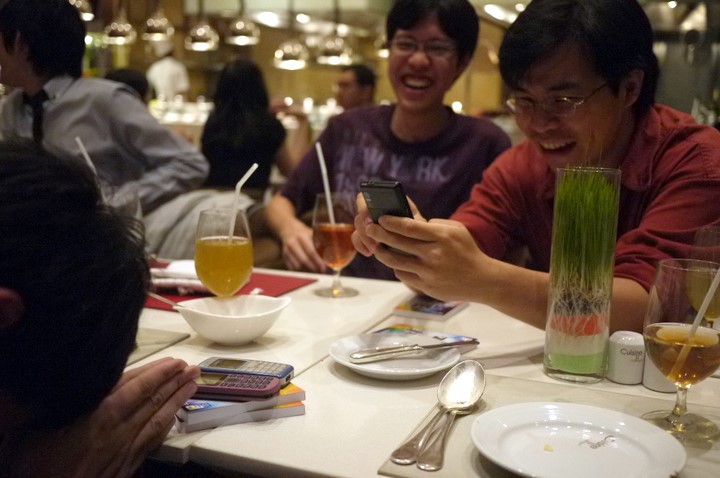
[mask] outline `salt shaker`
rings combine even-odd
[[[676,391],[676,385],[663,374],[652,361],[649,357],[645,362],[643,377],[643,386],[653,391],[669,393]]]
[[[609,347],[607,377],[608,379],[621,384],[640,384],[643,380],[643,370],[645,359],[645,352],[643,336],[639,333],[628,331],[617,331],[609,338]]]

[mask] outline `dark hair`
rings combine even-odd
[[[352,71],[354,74],[357,81],[358,85],[363,86],[369,86],[375,89],[376,83],[376,74],[371,68],[366,65],[362,64],[352,64],[350,65],[342,66],[340,71]]]
[[[0,388],[8,392],[32,414],[32,428],[54,428],[64,426],[96,408],[118,381],[134,346],[139,315],[144,304],[148,278],[148,268],[141,235],[131,219],[120,216],[102,202],[94,176],[83,163],[66,161],[52,156],[29,141],[0,142],[0,286],[14,290],[21,296],[25,309],[18,321],[0,330]]]
[[[563,45],[576,44],[583,50],[596,69],[597,73],[605,79],[612,90],[617,93],[622,79],[631,71],[639,69],[644,72],[643,84],[638,100],[634,106],[637,113],[642,113],[651,107],[654,101],[659,72],[658,62],[653,52],[653,35],[651,25],[641,6],[634,0],[533,0],[507,31],[499,52],[501,76],[510,88],[516,89],[531,67],[551,54]]]
[[[106,74],[105,78],[114,81],[126,84],[136,91],[142,100],[145,101],[149,90],[149,83],[144,73],[135,69],[127,68],[120,68],[112,71]]]
[[[29,61],[38,75],[50,77],[66,74],[76,78],[82,76],[82,64],[85,47],[86,26],[80,17],[78,9],[66,0],[9,0],[0,10],[0,34],[6,50],[12,51],[16,46],[16,38],[19,33],[21,40],[28,46]]]
[[[201,140],[203,153],[210,162],[210,174],[205,184],[212,186],[234,186],[240,177],[236,173],[241,169],[246,170],[254,162],[259,163],[259,169],[248,179],[247,188],[266,187],[275,155],[285,139],[286,134],[281,122],[269,111],[269,97],[262,72],[252,60],[238,59],[227,64],[220,73],[214,96],[214,108],[205,124]],[[227,165],[231,162],[235,162],[231,169],[220,170],[219,163]],[[226,157],[231,150],[234,157]],[[237,167],[236,172],[231,172]]]
[[[479,18],[473,6],[466,0],[397,0],[388,14],[386,25],[387,40],[391,41],[398,29],[410,29],[431,14],[436,14],[441,28],[456,44],[459,57],[463,59],[472,57],[476,47],[479,31]]]

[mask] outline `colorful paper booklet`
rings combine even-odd
[[[227,425],[300,415],[304,414],[305,408],[302,402],[306,397],[305,391],[291,382],[276,395],[267,399],[238,402],[239,401],[222,401],[198,399],[192,399],[187,401],[176,414],[178,421],[178,432],[189,432]]]
[[[424,319],[439,320],[444,320],[454,315],[469,304],[463,301],[454,301],[448,302],[442,301],[423,295],[414,295],[396,305],[393,310],[394,315]]]

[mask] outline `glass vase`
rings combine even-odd
[[[594,167],[570,167],[557,170],[554,209],[546,338],[544,356],[544,370],[547,375],[556,379],[573,382],[588,383],[600,381],[606,372],[607,352],[620,186],[620,170]]]

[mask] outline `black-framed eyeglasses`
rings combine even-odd
[[[528,117],[534,113],[536,108],[541,108],[547,115],[556,117],[567,118],[574,115],[578,106],[583,104],[596,93],[606,86],[607,86],[607,81],[593,90],[587,95],[583,97],[567,97],[567,96],[551,98],[542,101],[538,101],[522,97],[512,97],[505,102],[506,105],[511,112],[517,116]]]
[[[456,51],[456,47],[453,42],[440,40],[430,40],[425,42],[421,42],[411,38],[396,38],[386,44],[391,53],[402,56],[409,56],[415,53],[419,50],[423,51],[425,55],[431,58],[446,59],[452,56]]]

